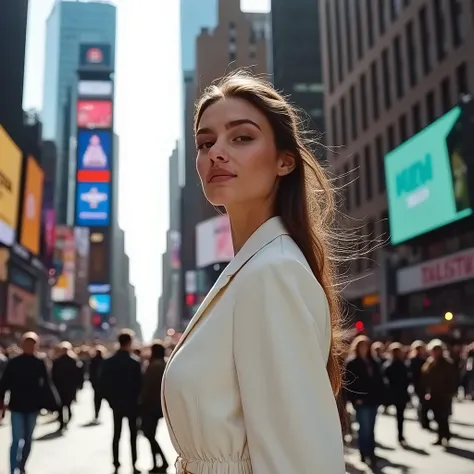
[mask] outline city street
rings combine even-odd
[[[88,387],[80,393],[78,403],[74,407],[74,419],[68,432],[63,437],[57,437],[54,433],[58,423],[51,423],[51,417],[42,417],[35,433],[35,441],[28,467],[30,473],[37,474],[105,474],[112,472],[111,459],[111,447],[112,427],[110,410],[105,406],[101,415],[103,423],[98,426],[89,425],[92,414],[92,393]],[[430,446],[434,436],[420,430],[417,423],[412,420],[414,415],[413,410],[409,412],[410,421],[407,421],[406,437],[410,447],[406,449],[399,448],[396,441],[395,418],[389,415],[380,415],[377,427],[377,437],[379,444],[377,454],[382,458],[380,472],[384,474],[412,473],[417,474],[471,474],[474,456],[474,401],[455,404],[453,423],[453,431],[456,435],[451,443],[452,447],[447,451],[442,448]],[[8,474],[8,457],[7,453],[10,442],[10,431],[8,423],[4,421],[0,428],[0,474]],[[348,448],[347,463],[347,473],[356,474],[368,472],[359,461],[357,452],[352,448]],[[151,465],[151,457],[148,444],[144,438],[140,436],[139,449],[139,467],[145,472]],[[130,471],[129,464],[128,429],[124,426],[121,450],[122,473],[126,474]],[[159,438],[171,464],[175,455],[165,427],[162,423],[159,428]]]

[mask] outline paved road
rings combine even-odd
[[[110,410],[106,406],[101,415],[102,424],[95,426],[88,425],[92,415],[92,394],[88,388],[80,393],[78,402],[74,407],[74,418],[70,429],[62,438],[53,435],[58,423],[52,423],[50,418],[42,417],[34,435],[36,439],[28,465],[30,474],[105,474],[112,473],[111,458],[111,447],[112,427]],[[407,421],[406,438],[411,447],[405,450],[398,447],[396,440],[395,421],[394,416],[380,415],[377,426],[377,438],[380,444],[377,453],[383,459],[380,474],[474,474],[474,401],[455,405],[453,420],[453,431],[457,435],[452,441],[452,448],[448,451],[431,445],[434,435],[421,431],[415,421]],[[0,426],[0,474],[8,474],[8,447],[10,443],[10,433],[8,422]],[[349,474],[360,474],[371,471],[364,470],[364,465],[359,462],[356,449],[349,447],[347,457],[347,470]],[[139,444],[139,467],[145,471],[151,466],[151,457],[148,444],[141,436]],[[129,474],[130,456],[127,442],[128,431],[125,423],[121,448],[122,474]],[[162,423],[159,427],[159,440],[171,463],[176,458],[165,427]],[[409,412],[409,418],[413,417],[415,413]]]

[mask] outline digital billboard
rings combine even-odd
[[[113,85],[112,81],[85,80],[80,80],[78,83],[78,97],[90,97],[111,98],[113,94]]]
[[[91,232],[90,236],[89,259],[89,288],[94,289],[93,293],[101,293],[107,291],[98,291],[97,288],[106,288],[110,287],[109,262],[109,258],[110,240],[108,232]]]
[[[215,263],[229,262],[233,258],[234,253],[229,219],[227,215],[221,215],[206,220],[196,225],[196,260],[198,268],[202,268]]]
[[[391,241],[394,246],[468,216],[472,214],[469,189],[469,167],[465,143],[465,133],[460,133],[463,124],[461,118],[461,107],[456,107],[385,156],[385,169],[387,188]]]
[[[112,49],[110,44],[101,43],[99,44],[84,44],[86,43],[80,45],[80,51],[79,64],[82,69],[95,70],[112,69]]]
[[[44,175],[43,171],[34,158],[30,156],[27,161],[27,165],[25,183],[23,208],[20,243],[27,249],[35,255],[39,255],[40,243],[41,219]]]
[[[36,311],[36,299],[35,295],[27,292],[11,284],[8,286],[7,299],[7,304],[6,323],[13,326],[24,327],[28,322],[35,319]]]
[[[78,157],[77,168],[77,182],[110,182],[110,177],[111,147],[112,135],[110,132],[97,130],[92,131],[86,130],[82,130],[78,132],[77,143],[77,153]]]
[[[90,227],[99,226],[108,226],[109,222],[110,206],[110,185],[107,183],[77,183],[76,218],[76,225]]]
[[[18,221],[18,211],[21,181],[22,153],[1,125],[0,128],[0,242],[11,246],[15,240]]]
[[[76,251],[74,235],[74,230],[67,226],[56,226],[55,234],[56,238],[55,245],[55,254],[53,260],[58,263],[61,270],[55,285],[52,290],[52,298],[54,302],[66,302],[74,300],[75,290],[76,256]]]
[[[91,129],[98,128],[102,129],[107,128],[111,128],[113,119],[112,102],[108,100],[78,100],[77,105],[77,124],[79,128],[87,128]]]
[[[96,312],[100,314],[106,314],[110,313],[111,307],[111,296],[107,294],[100,294],[96,295],[91,295],[89,300],[89,304],[92,309]]]

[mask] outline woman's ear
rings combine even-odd
[[[296,160],[294,156],[288,152],[281,152],[281,153],[278,159],[278,165],[277,176],[284,176],[289,174],[295,169],[296,165]]]

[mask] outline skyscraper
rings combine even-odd
[[[47,21],[46,28],[46,41],[43,104],[42,116],[43,124],[43,138],[56,142],[58,153],[57,167],[56,202],[67,203],[67,189],[68,169],[67,163],[68,157],[68,140],[64,138],[69,135],[69,130],[64,129],[69,122],[70,106],[72,88],[76,81],[76,75],[79,63],[79,47],[81,43],[103,43],[112,45],[112,69],[115,63],[116,13],[115,6],[107,2],[90,2],[57,0]],[[60,222],[66,221],[66,206],[59,214],[58,218]],[[69,124],[72,128],[75,124]]]

